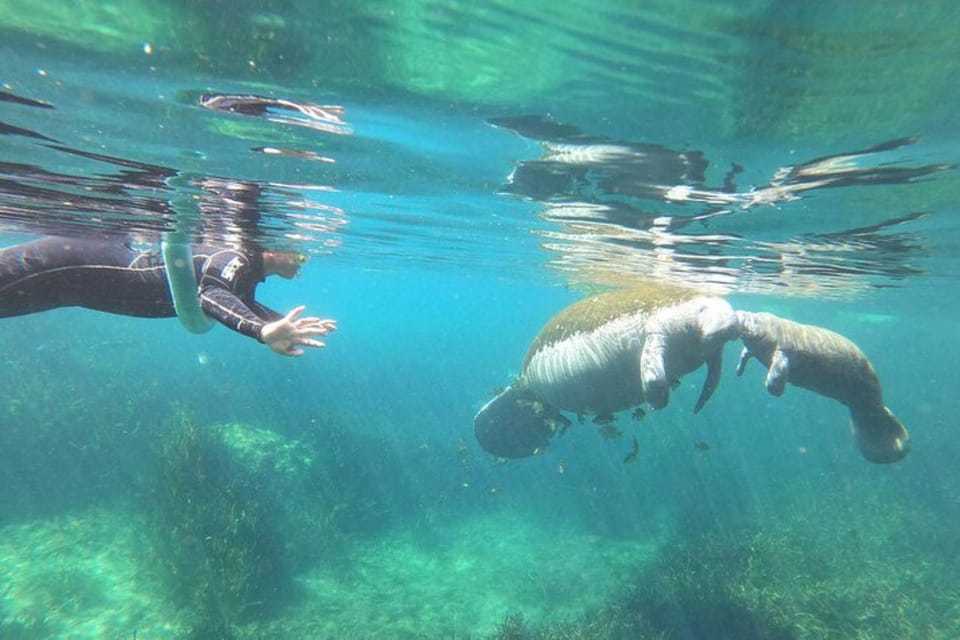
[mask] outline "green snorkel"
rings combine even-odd
[[[206,333],[215,322],[202,311],[199,300],[199,293],[190,241],[196,222],[195,217],[189,214],[178,198],[174,199],[171,203],[176,216],[175,229],[162,234],[161,248],[169,287],[177,316],[184,327],[192,333]]]

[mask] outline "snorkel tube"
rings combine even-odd
[[[215,322],[200,309],[199,293],[190,241],[196,221],[194,217],[185,212],[185,208],[173,202],[173,208],[176,214],[175,230],[162,233],[161,249],[170,291],[176,313],[182,325],[192,333],[200,334],[209,331]]]
[[[182,325],[190,332],[199,334],[207,332],[214,324],[213,320],[204,314],[199,303],[198,289],[190,244],[174,238],[175,234],[165,233],[161,247],[168,283],[176,313]]]

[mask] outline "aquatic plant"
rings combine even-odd
[[[153,430],[163,422],[150,417],[158,402],[160,381],[145,380],[135,356],[106,358],[97,348],[82,341],[43,342],[54,324],[39,315],[32,323],[8,320],[17,326],[9,333],[24,337],[21,344],[2,343],[6,350],[0,368],[0,378],[6,382],[0,389],[0,482],[0,521],[26,520],[108,501],[127,499],[138,485],[155,435]],[[77,324],[91,342],[99,335],[81,321]],[[48,344],[39,355],[35,344]],[[56,357],[46,357],[56,350]]]
[[[526,640],[529,636],[530,632],[528,629],[522,613],[517,612],[506,615],[501,623],[496,636],[500,640]]]
[[[624,635],[614,635],[616,622],[613,618],[593,617],[573,622],[554,622],[543,627],[533,627],[527,623],[522,613],[516,612],[505,615],[494,635],[489,636],[489,640],[608,640],[612,638],[635,638],[643,640],[640,636]],[[661,635],[645,636],[651,640],[661,640]]]
[[[0,638],[7,640],[44,640],[62,637],[61,630],[48,624],[43,616],[26,619],[17,618],[9,620],[0,615]]]
[[[847,638],[870,639],[893,638],[943,639],[960,637],[960,591],[960,561],[952,550],[951,531],[938,522],[938,513],[894,501],[890,491],[878,485],[837,495],[810,487],[797,487],[798,499],[746,526],[680,534],[613,600],[594,613],[570,623],[553,623],[537,629],[524,624],[517,613],[506,618],[494,638],[586,638],[641,639],[667,637],[679,640],[751,638],[777,640]],[[904,532],[926,532],[924,539]]]
[[[165,570],[171,594],[187,611],[195,638],[230,638],[234,627],[249,619],[252,613],[265,611],[278,604],[290,581],[289,567],[283,553],[283,540],[272,524],[269,510],[246,474],[237,472],[236,463],[222,443],[212,432],[200,428],[182,411],[177,417],[159,455],[157,480],[153,493],[156,502],[158,562]]]
[[[745,545],[732,534],[725,535],[713,533],[703,537],[697,537],[674,544],[646,571],[629,596],[622,601],[611,604],[602,615],[617,619],[625,632],[618,637],[652,637],[661,632],[677,638],[756,638],[787,639],[795,637],[776,609],[766,609],[744,598],[745,587],[755,562],[757,547],[748,539]]]
[[[390,526],[418,520],[419,514],[401,506],[422,503],[427,482],[419,473],[420,469],[411,463],[409,453],[397,448],[395,441],[386,436],[396,430],[385,410],[381,416],[375,409],[369,409],[370,416],[327,408],[312,419],[309,431],[303,434],[303,443],[315,454],[310,473],[311,499],[323,506],[311,511],[313,518],[330,521],[314,523],[324,531],[332,531],[334,538],[324,544],[336,543],[336,537],[348,533],[376,533]]]

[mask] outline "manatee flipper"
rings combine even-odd
[[[753,355],[747,347],[744,347],[741,352],[737,366],[736,371],[737,377],[742,376],[746,365],[749,360]]]
[[[705,359],[707,370],[707,374],[701,392],[694,409],[694,413],[698,413],[709,399],[719,384],[722,370],[722,350],[717,350],[716,352]]]
[[[777,397],[781,396],[785,390],[789,372],[789,358],[785,352],[778,348],[772,355],[771,362],[765,381],[766,387],[769,393]]]
[[[645,400],[655,409],[662,409],[668,404],[670,382],[667,378],[664,359],[666,343],[665,337],[661,334],[649,334],[646,338],[641,354],[640,360],[642,389]]]

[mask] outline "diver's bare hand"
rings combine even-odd
[[[299,318],[305,309],[305,305],[300,305],[278,320],[265,325],[261,332],[261,340],[277,353],[288,356],[300,356],[304,354],[303,346],[318,348],[323,348],[326,344],[314,338],[317,336],[323,336],[337,329],[336,320],[313,317]]]

